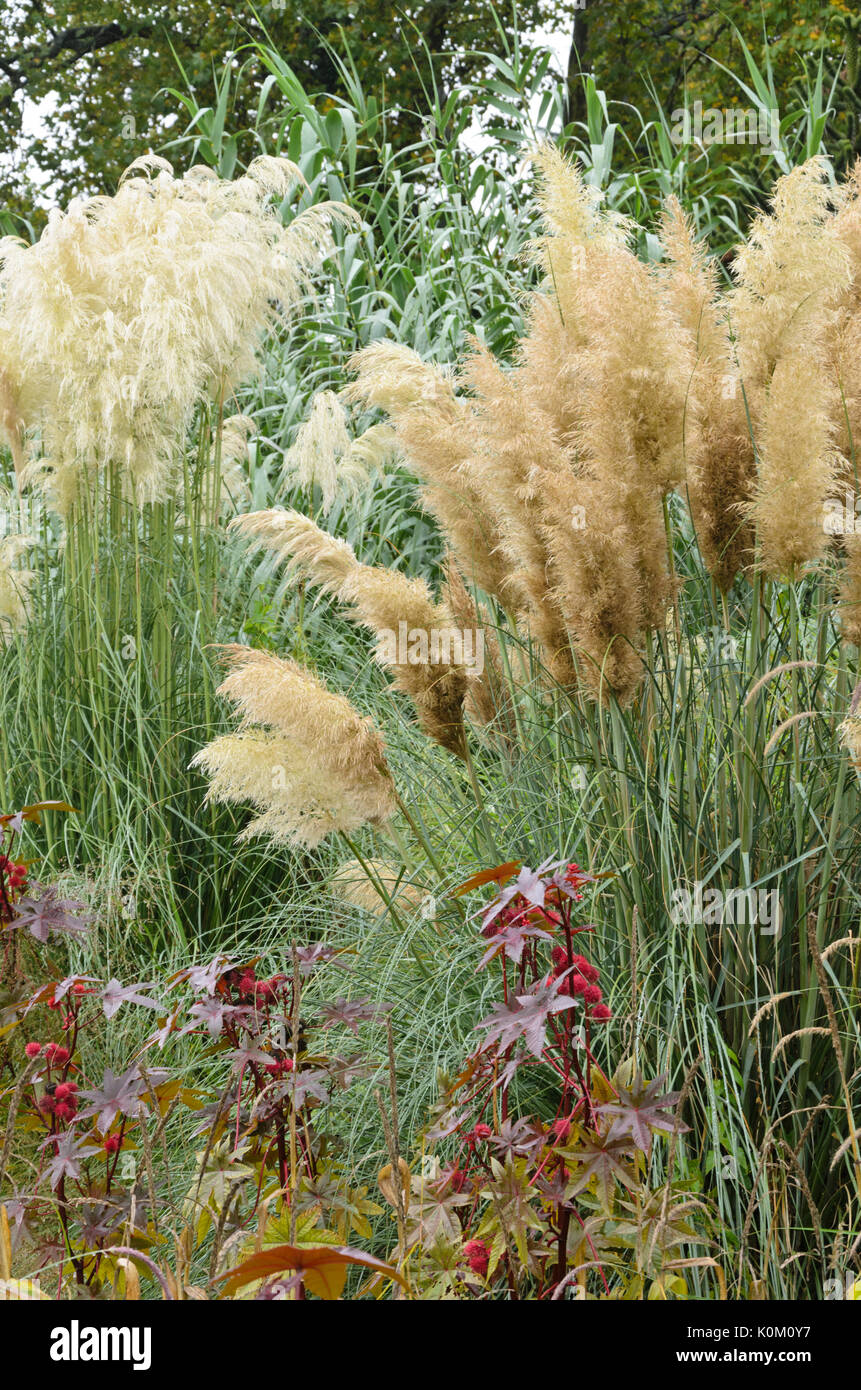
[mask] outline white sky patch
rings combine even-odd
[[[550,50],[554,57],[549,70],[561,80],[566,78],[572,37],[570,27],[562,32],[550,29],[538,29],[523,37],[523,42]],[[471,122],[461,137],[465,147],[477,154],[484,152],[493,142],[492,138],[486,134],[477,116],[486,114],[475,109]],[[533,121],[537,123],[540,105],[540,97],[535,97],[530,106],[530,115]]]

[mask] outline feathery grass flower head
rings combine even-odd
[[[398,453],[395,432],[388,426],[380,424],[371,427],[354,440],[348,432],[346,412],[337,394],[322,390],[314,398],[308,420],[300,426],[292,447],[285,453],[281,477],[282,484],[302,487],[310,491],[315,484],[321,489],[323,510],[329,513],[337,497],[355,497],[368,481],[372,471],[379,471]]]
[[[341,460],[349,451],[351,442],[347,429],[344,409],[334,392],[322,390],[314,397],[309,417],[299,428],[293,446],[285,453],[281,477],[282,484],[293,484],[311,490],[316,482],[322,492],[324,510],[330,511],[338,489],[338,467]]]
[[[0,538],[0,643],[4,643],[27,626],[30,609],[30,590],[35,577],[35,572],[20,567],[16,563],[36,541],[34,536],[10,535]]]
[[[502,599],[510,576],[500,549],[503,538],[471,468],[477,443],[474,418],[468,402],[457,395],[454,376],[446,369],[425,363],[413,349],[391,342],[376,342],[358,351],[347,364],[357,377],[342,390],[344,400],[366,408],[384,410],[389,417],[396,446],[420,478],[422,503],[438,522],[460,564],[487,593]]]
[[[11,398],[18,423],[27,431],[30,460],[23,477],[38,479],[64,514],[73,503],[82,477],[116,467],[128,493],[140,503],[162,499],[173,492],[182,441],[198,403],[225,396],[254,371],[261,336],[277,316],[296,306],[312,271],[330,245],[330,225],[351,215],[338,203],[310,206],[284,225],[271,198],[283,199],[299,173],[288,161],[260,156],[241,178],[229,182],[200,167],[178,179],[167,161],[149,155],[130,166],[115,196],[74,201],[65,213],[54,209],[41,239],[31,247],[11,237],[0,242],[0,336],[4,345],[4,374],[0,405],[8,432]]]
[[[299,512],[274,509],[239,518],[231,525],[276,554],[279,561],[297,569],[304,577],[347,606],[348,616],[377,636],[377,660],[394,673],[394,687],[411,696],[422,728],[430,737],[461,757],[464,753],[462,711],[468,680],[462,657],[461,634],[455,630],[452,616],[445,604],[437,603],[423,579],[408,577],[397,571],[361,564],[349,543],[334,537]],[[401,631],[423,635],[426,654],[416,656],[416,648],[405,649],[399,638]]]
[[[827,181],[827,164],[817,156],[777,181],[768,212],[758,214],[732,265],[736,285],[729,298],[730,321],[737,339],[740,370],[753,410],[758,414],[762,394],[780,358],[809,351],[811,344],[819,343],[837,300],[849,281],[849,253],[834,231],[829,212],[833,196]]]
[[[839,730],[842,743],[847,748],[853,763],[861,774],[861,716],[856,714],[848,716],[841,724]]]
[[[278,841],[312,849],[333,831],[351,833],[366,824],[382,827],[394,812],[395,792],[380,733],[343,697],[330,691],[305,667],[267,652],[238,646],[223,648],[224,661],[233,669],[219,689],[242,716],[238,731],[214,740],[196,754],[191,765],[202,767],[210,779],[208,799],[218,802],[250,802],[259,813],[242,832],[241,839],[263,834]]]
[[[415,910],[420,908],[426,897],[425,892],[405,878],[402,870],[385,861],[371,858],[365,861],[349,860],[340,865],[327,884],[331,892],[346,904],[378,915],[387,909],[386,898]],[[377,881],[383,890],[382,894],[377,890]]]

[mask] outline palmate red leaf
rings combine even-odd
[[[460,885],[450,891],[449,897],[458,897],[479,887],[491,882],[502,884],[515,875],[520,869],[522,862],[518,860],[509,862],[477,873]]]
[[[302,1271],[304,1282],[311,1292],[326,1300],[335,1300],[340,1296],[346,1279],[347,1267],[352,1264],[362,1266],[397,1282],[406,1288],[406,1282],[397,1270],[383,1261],[360,1250],[342,1246],[298,1247],[288,1244],[283,1244],[253,1255],[214,1281],[225,1280],[225,1292],[231,1294],[252,1281],[266,1279],[288,1270]]]

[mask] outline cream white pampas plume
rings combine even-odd
[[[405,878],[403,869],[377,859],[369,859],[363,863],[358,860],[350,860],[340,866],[331,878],[328,885],[331,892],[350,906],[361,908],[371,913],[379,914],[387,910],[387,899],[396,902],[399,907],[407,907],[413,910],[420,908],[427,895],[422,889]],[[376,884],[382,888],[382,894]]]
[[[264,651],[230,645],[222,650],[231,673],[218,689],[242,717],[238,731],[215,739],[197,753],[191,765],[203,768],[210,780],[208,799],[219,802],[250,802],[259,813],[242,832],[241,840],[262,834],[277,841],[311,849],[336,830],[349,834],[364,825],[383,826],[395,809],[395,792],[380,733],[344,697],[331,692],[304,667]]]
[[[349,435],[344,408],[334,391],[321,391],[314,398],[308,419],[300,426],[292,447],[285,453],[281,477],[282,485],[298,485],[309,490],[316,484],[321,489],[323,510],[329,513],[337,497],[348,498],[357,494],[369,478],[371,470],[381,469],[397,452],[394,431],[384,426],[374,426],[354,440]]]
[[[377,660],[394,673],[394,687],[411,697],[421,726],[430,737],[462,758],[465,752],[462,710],[470,679],[463,663],[462,637],[447,606],[436,601],[425,582],[393,570],[361,564],[349,543],[335,538],[299,512],[273,509],[238,518],[230,524],[299,572],[326,593],[348,606],[348,616],[377,636]],[[422,635],[424,651],[399,640],[402,633]]]
[[[33,247],[9,237],[0,244],[0,418],[21,460],[21,438],[26,435],[30,459],[21,476],[40,479],[63,514],[72,506],[83,473],[115,468],[126,491],[140,503],[162,499],[174,490],[183,439],[198,403],[207,399],[219,402],[256,369],[256,352],[266,328],[298,303],[309,276],[331,244],[331,225],[353,216],[342,204],[312,205],[283,225],[273,199],[284,199],[299,172],[286,160],[260,156],[236,181],[221,180],[205,167],[177,179],[167,161],[149,156],[132,164],[115,195],[73,202],[66,212],[53,211],[41,239]]]
[[[29,593],[34,577],[34,572],[19,567],[16,563],[36,541],[33,536],[11,535],[0,538],[0,643],[4,643],[26,626],[29,616]]]

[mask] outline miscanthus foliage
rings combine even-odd
[[[0,421],[12,445],[19,481],[38,481],[64,515],[75,501],[82,477],[114,467],[128,495],[139,503],[162,500],[175,489],[184,439],[197,406],[206,399],[221,403],[255,368],[255,356],[267,326],[297,303],[308,277],[328,245],[332,220],[350,216],[340,204],[314,205],[284,223],[277,210],[299,174],[287,160],[265,156],[255,159],[244,176],[228,182],[201,166],[178,178],[167,161],[151,156],[133,163],[114,196],[74,201],[66,211],[54,210],[40,241],[31,247],[11,237],[0,242]]]

